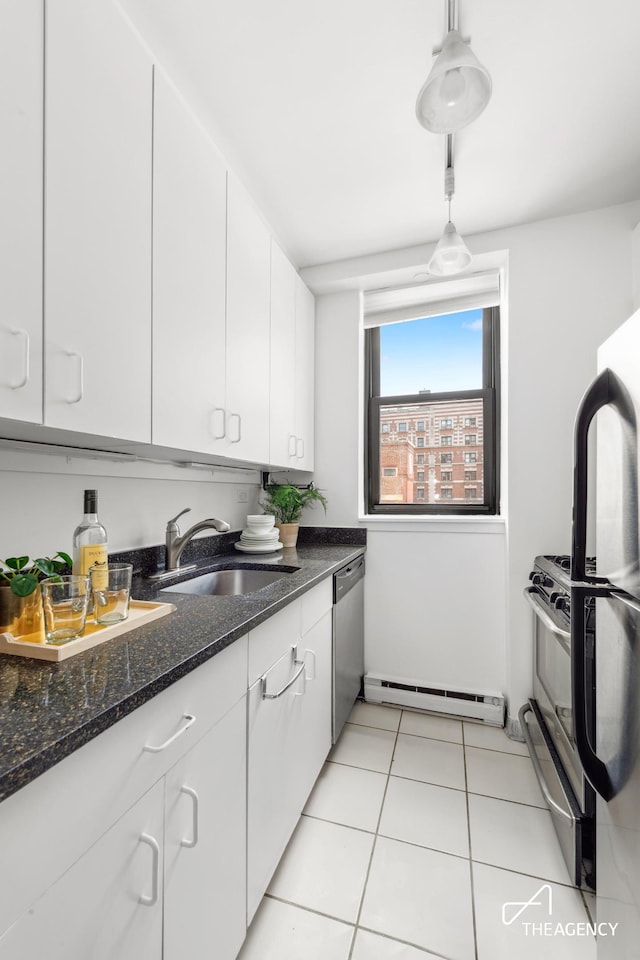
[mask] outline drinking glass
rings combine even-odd
[[[41,588],[45,625],[45,639],[47,643],[57,645],[64,644],[84,634],[89,594],[89,579],[85,576],[70,575],[53,577],[42,580]]]
[[[91,568],[89,572],[91,578],[95,620],[97,624],[115,624],[127,619],[129,614],[130,596],[133,568],[131,564],[119,564],[109,563],[106,568],[103,566]]]

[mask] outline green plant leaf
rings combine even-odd
[[[27,574],[19,574],[13,577],[11,581],[11,590],[16,596],[25,597],[33,593],[38,585],[37,577],[33,574],[29,573]]]
[[[55,557],[60,557],[64,564],[69,567],[72,567],[73,563],[72,558],[66,553],[62,551],[58,551]]]
[[[43,573],[47,577],[49,577],[56,572],[54,562],[47,558],[39,558],[34,560],[33,567]]]
[[[25,567],[29,562],[29,556],[22,556],[24,557],[12,558],[8,558],[5,562],[7,566],[11,569],[15,571],[19,571]]]

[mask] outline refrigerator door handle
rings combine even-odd
[[[574,434],[573,516],[572,537],[571,576],[573,580],[581,582],[585,580],[587,528],[587,488],[588,466],[588,435],[591,422],[596,413],[611,401],[611,371],[605,368],[590,385],[582,399],[577,413]]]
[[[608,802],[613,798],[616,792],[606,765],[597,755],[591,743],[589,735],[589,726],[590,710],[595,710],[595,705],[587,692],[586,685],[587,673],[586,669],[587,651],[585,640],[586,630],[584,598],[594,593],[582,587],[571,587],[571,615],[572,655],[571,659],[573,711],[575,744],[585,775],[595,790]],[[606,596],[608,591],[600,587],[597,591],[598,596]]]
[[[632,401],[625,387],[612,370],[607,368],[600,373],[587,390],[581,402],[576,418],[574,437],[573,519],[572,534],[571,574],[573,582],[594,582],[586,574],[587,510],[588,443],[588,435],[591,422],[599,410],[610,404],[615,408],[622,419],[631,429],[634,435],[636,431],[635,415]],[[627,493],[632,502],[636,502],[637,496],[635,476]]]

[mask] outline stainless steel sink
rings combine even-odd
[[[175,585],[163,588],[163,592],[174,592],[201,595],[228,596],[233,595],[241,595],[253,593],[288,576],[294,570],[258,570],[245,567],[240,567],[229,569],[222,569],[187,580]]]

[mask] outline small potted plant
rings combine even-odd
[[[39,584],[42,579],[70,572],[72,561],[68,554],[60,551],[52,558],[38,558],[32,562],[28,556],[9,558],[0,562],[0,632],[9,632],[14,635],[39,634],[42,624],[42,608]]]
[[[301,488],[292,484],[284,484],[272,483],[266,486],[266,497],[262,504],[264,512],[275,516],[276,526],[280,532],[280,539],[285,547],[291,547],[296,545],[301,515],[304,509],[320,501],[326,513],[327,501],[321,492],[311,484],[307,487]]]

